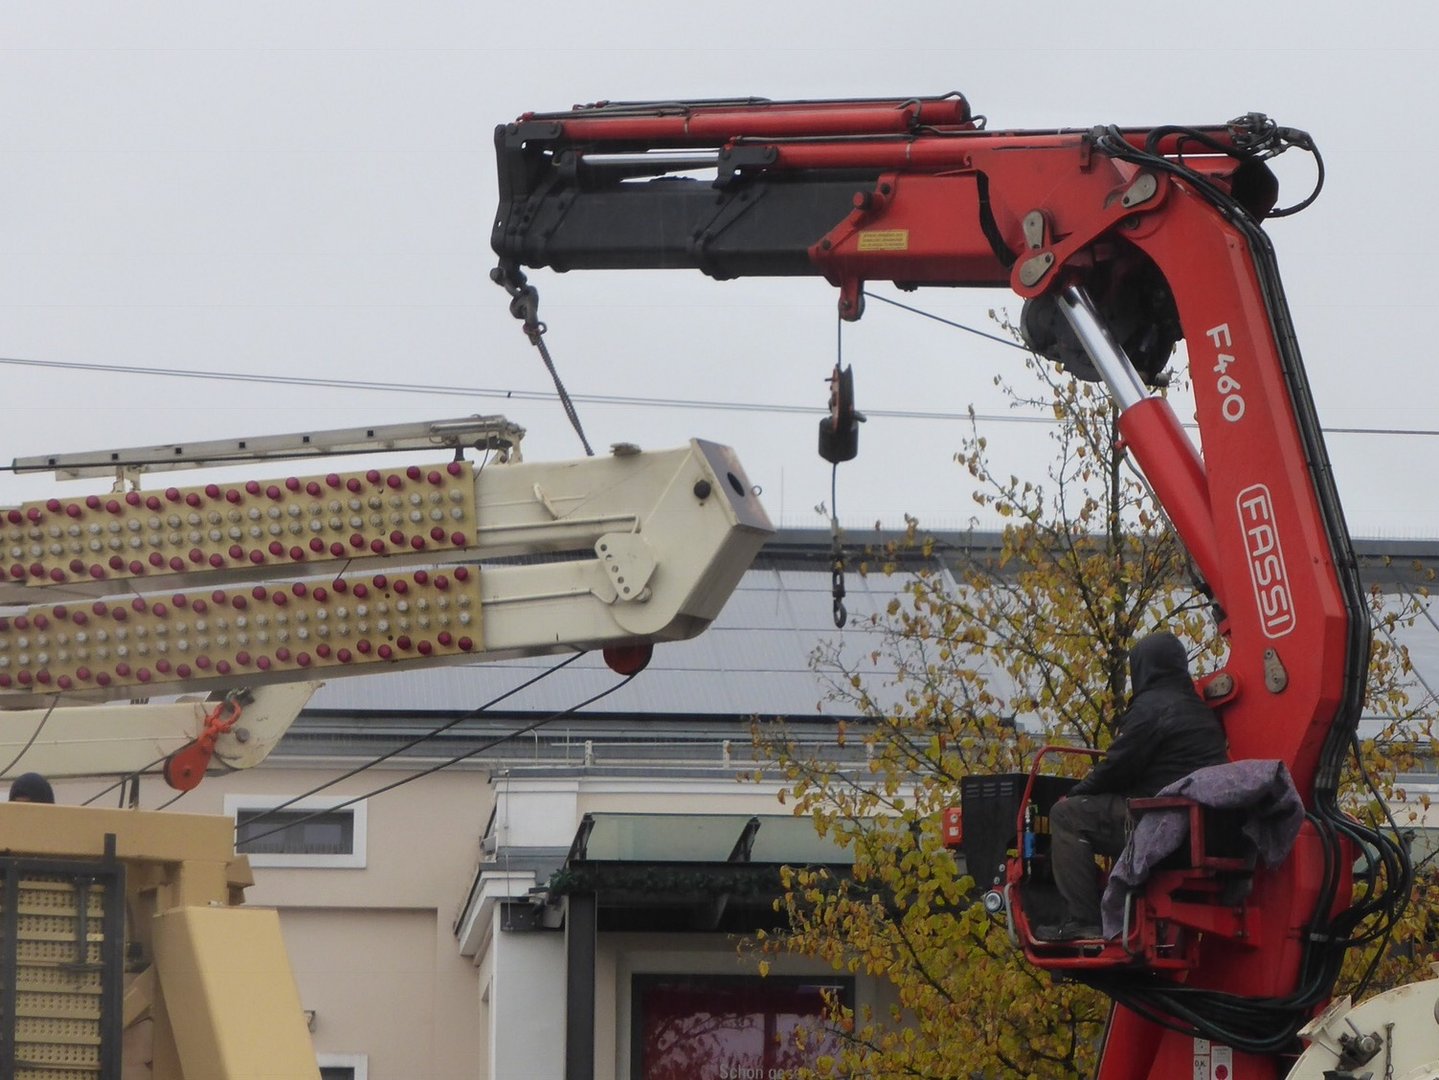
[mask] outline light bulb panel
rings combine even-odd
[[[250,678],[277,681],[343,668],[343,674],[364,674],[365,668],[424,663],[483,651],[479,568],[452,566],[397,574],[369,574],[274,584],[33,607],[21,614],[0,619],[0,690],[28,695],[84,692],[89,696],[142,688],[148,693],[244,684]]]
[[[476,525],[474,470],[469,462],[450,461],[444,464],[204,486],[38,501],[0,511],[0,570],[12,583],[38,586],[248,569],[293,570],[310,564],[391,555],[463,550],[474,544]]]

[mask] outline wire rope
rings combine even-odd
[[[168,754],[158,758],[137,770],[125,774],[79,804],[85,806],[91,805],[110,792],[124,785],[163,764]]]
[[[469,397],[521,401],[552,401],[558,395],[548,392],[438,384],[401,383],[294,376],[275,376],[246,373],[0,357],[0,365],[23,366],[65,371],[236,382],[263,385],[283,385],[455,398]],[[572,394],[571,401],[591,405],[746,413],[814,415],[823,411],[814,406],[767,402],[692,399],[634,395]],[[984,338],[1009,347],[1028,351],[1023,345],[866,290],[865,296],[905,311]],[[1439,437],[1439,428],[1360,426],[1324,426],[1325,434],[1372,435],[1400,437]],[[968,412],[866,408],[866,415],[873,418],[951,422],[970,420]],[[989,423],[1054,425],[1059,422],[1051,416],[977,414],[974,418]],[[203,460],[213,464],[252,462],[253,455],[218,455]],[[128,464],[108,458],[95,464],[112,467]],[[308,449],[301,457],[318,458],[328,455]],[[9,465],[0,467],[0,471],[16,471]],[[280,460],[286,455],[275,454],[271,459]]]
[[[4,769],[0,771],[0,776],[8,774],[24,757],[32,747],[47,723],[63,695],[56,694],[50,704],[33,731],[25,744]]]
[[[558,711],[513,731],[497,737],[452,758],[361,795],[353,797],[330,807],[312,812],[294,820],[252,836],[245,836],[239,843],[249,844],[324,815],[385,793],[453,766],[469,758],[536,730],[554,721],[573,714],[581,709],[606,697],[627,685],[636,677],[636,673],[626,676],[610,687],[566,709]]]
[[[587,653],[577,653],[533,676],[487,702],[452,719],[444,724],[330,780],[263,811],[248,820],[247,825],[277,814],[297,803],[382,763],[439,735],[463,722],[478,718],[496,705],[563,669]]]

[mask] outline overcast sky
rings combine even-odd
[[[489,279],[488,225],[495,206],[491,129],[521,113],[607,98],[911,96],[962,90],[996,128],[1216,122],[1253,109],[1314,133],[1329,165],[1327,189],[1313,209],[1271,226],[1321,417],[1327,427],[1437,428],[1434,332],[1436,224],[1432,108],[1439,95],[1439,9],[1418,3],[1353,6],[1223,2],[1158,8],[1119,3],[814,2],[630,3],[83,3],[0,3],[0,356],[50,362],[330,378],[534,393],[550,390],[548,377]],[[695,273],[538,275],[543,314],[558,367],[572,393],[821,407],[835,351],[834,292],[820,280],[712,282]],[[577,457],[581,448],[554,401],[312,388],[0,366],[0,457],[499,412],[529,428],[529,460]],[[994,375],[1020,373],[1015,352],[876,304],[844,337],[863,409],[995,412]],[[596,447],[623,440],[661,448],[698,435],[736,446],[774,517],[789,525],[821,525],[811,507],[829,498],[829,470],[814,454],[816,418],[795,414],[584,404],[578,410]],[[839,511],[852,524],[915,514],[937,528],[964,524],[971,507],[961,470],[950,461],[963,433],[957,421],[875,418],[863,429],[860,459],[840,469]],[[1439,537],[1435,437],[1334,434],[1328,441],[1355,534]],[[1047,456],[1044,428],[1010,423],[989,428],[1003,471],[1035,472]],[[982,329],[1008,294],[928,291],[911,301]],[[1310,162],[1293,153],[1280,166],[1286,203],[1308,191]],[[0,504],[43,496],[53,484],[0,478]]]

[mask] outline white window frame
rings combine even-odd
[[[356,869],[365,867],[367,856],[367,799],[341,806],[349,801],[343,797],[312,796],[290,803],[292,796],[225,794],[224,799],[224,813],[237,823],[240,810],[271,810],[290,802],[284,810],[298,812],[342,809],[352,814],[352,852],[343,854],[301,853],[290,854],[254,853],[247,855],[253,867]],[[348,1062],[336,1061],[337,1066]]]
[[[353,1071],[353,1080],[368,1080],[368,1056],[364,1054],[317,1053],[317,1067],[350,1067]]]

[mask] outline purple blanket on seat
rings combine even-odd
[[[1266,866],[1277,866],[1288,855],[1304,821],[1304,805],[1283,762],[1276,760],[1245,760],[1202,768],[1161,790],[1157,795],[1185,797],[1213,809],[1247,809],[1242,831]],[[1159,862],[1188,842],[1189,816],[1185,810],[1146,811],[1138,820],[1125,848],[1114,864],[1102,902],[1103,931],[1108,939],[1122,933],[1126,895],[1143,885]]]

